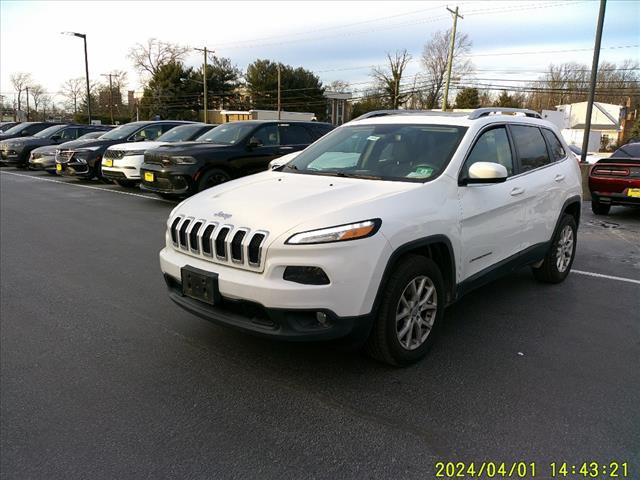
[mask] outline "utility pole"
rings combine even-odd
[[[602,33],[606,6],[606,0],[600,0],[599,14],[597,23],[597,27],[595,41],[591,71],[590,88],[587,106],[584,135],[582,144],[581,163],[585,163],[586,159],[591,125],[592,110],[594,101],[597,75],[597,71],[598,67]]]
[[[100,74],[103,76],[108,76],[109,78],[109,102],[110,116],[112,126],[114,124],[113,105],[113,95],[112,78],[113,74],[109,73],[110,74]]]
[[[448,94],[450,85],[451,72],[452,68],[453,57],[455,45],[455,38],[456,34],[457,22],[458,17],[462,19],[465,18],[458,14],[459,8],[456,6],[455,10],[451,10],[451,9],[447,7],[448,11],[453,14],[453,24],[447,67],[447,74],[443,99],[442,107],[442,111],[446,111],[447,107]]]
[[[193,49],[197,51],[201,51],[204,53],[203,74],[202,73],[203,81],[203,100],[204,108],[203,119],[204,123],[208,123],[208,114],[207,110],[208,106],[207,97],[207,55],[208,51],[205,45],[204,49],[195,48]]]
[[[25,87],[26,93],[26,118],[28,122],[29,120],[29,116],[30,112],[29,105],[29,87]]]
[[[281,118],[281,69],[280,64],[278,61],[277,68],[277,90],[278,88],[277,97],[277,102],[278,120],[282,119]]]

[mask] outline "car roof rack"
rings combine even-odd
[[[351,120],[353,121],[371,118],[395,115],[415,115],[448,116],[463,117],[468,115],[467,112],[447,112],[427,110],[405,110],[399,109],[397,110],[380,110],[368,112]]]
[[[533,110],[517,108],[499,107],[487,107],[483,108],[479,108],[468,114],[468,119],[474,120],[491,114],[495,114],[514,113],[512,114],[520,113],[524,114],[524,116],[528,117],[542,119],[541,115]]]

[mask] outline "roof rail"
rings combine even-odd
[[[468,119],[474,120],[491,114],[510,113],[521,113],[528,117],[542,119],[541,115],[533,110],[517,108],[499,107],[487,107],[485,108],[477,108],[472,112],[468,114]]]
[[[351,121],[363,120],[364,119],[379,117],[394,115],[423,115],[440,116],[444,115],[449,116],[467,116],[467,112],[447,112],[427,110],[403,110],[400,109],[396,110],[379,110],[368,112],[353,119]]]

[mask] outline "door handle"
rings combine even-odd
[[[293,147],[289,146],[283,146],[279,148],[281,151],[284,150],[293,150]]]
[[[557,174],[554,179],[556,182],[560,182],[564,180],[565,178],[566,177],[562,174]]]
[[[517,196],[522,194],[526,191],[522,188],[520,187],[516,187],[512,189],[510,193],[511,196]]]

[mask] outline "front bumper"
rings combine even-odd
[[[140,168],[144,159],[144,155],[128,155],[118,159],[104,158],[103,156],[101,169],[103,176],[114,180],[140,180]],[[111,161],[113,165],[109,166],[106,165],[107,161]]]
[[[30,159],[28,165],[29,169],[34,170],[51,170],[55,171],[56,167],[55,157],[51,156],[49,157],[39,157],[35,159]]]
[[[64,176],[87,177],[93,177],[91,170],[88,164],[76,162],[70,162],[68,163],[61,163],[56,165],[61,165],[61,170],[56,170],[58,174]]]
[[[180,282],[169,275],[164,275],[168,287],[170,299],[182,308],[195,315],[218,324],[258,335],[290,341],[316,341],[336,339],[352,335],[358,338],[365,338],[370,329],[372,318],[371,314],[354,317],[339,317],[332,311],[325,309],[306,310],[300,309],[283,309],[267,308],[260,304],[250,301],[233,299],[223,296],[215,306],[183,296]],[[318,319],[319,312],[322,317]]]
[[[383,235],[376,235],[361,241],[347,242],[339,246],[335,244],[298,246],[285,245],[276,240],[267,247],[263,270],[259,272],[212,261],[193,253],[186,253],[171,246],[162,249],[159,256],[161,269],[170,288],[172,299],[182,307],[196,314],[221,323],[229,322],[233,326],[250,330],[257,328],[263,333],[274,336],[298,336],[287,330],[313,325],[317,312],[324,312],[332,325],[331,333],[318,331],[306,332],[315,335],[320,332],[329,339],[347,335],[356,327],[349,319],[362,319],[370,316],[386,264],[384,260],[390,256],[391,248]],[[223,300],[222,306],[213,306],[181,296],[181,269],[187,266],[218,274],[218,290]],[[330,284],[320,285],[302,284],[282,279],[285,268],[291,266],[311,265],[322,268],[330,280]],[[301,312],[295,326],[286,325],[279,312]],[[253,317],[272,323],[254,328]],[[241,308],[230,308],[236,305],[252,306],[251,315]],[[362,242],[368,242],[365,249]],[[232,313],[232,320],[226,317]],[[378,261],[370,261],[374,256]]]
[[[186,166],[182,167],[175,167],[170,170],[162,167],[161,165],[149,164],[145,163],[140,170],[141,188],[156,193],[163,193],[179,195],[186,195],[193,192],[195,184],[193,176],[192,168]],[[153,181],[149,181],[145,179],[145,173],[153,174]]]

